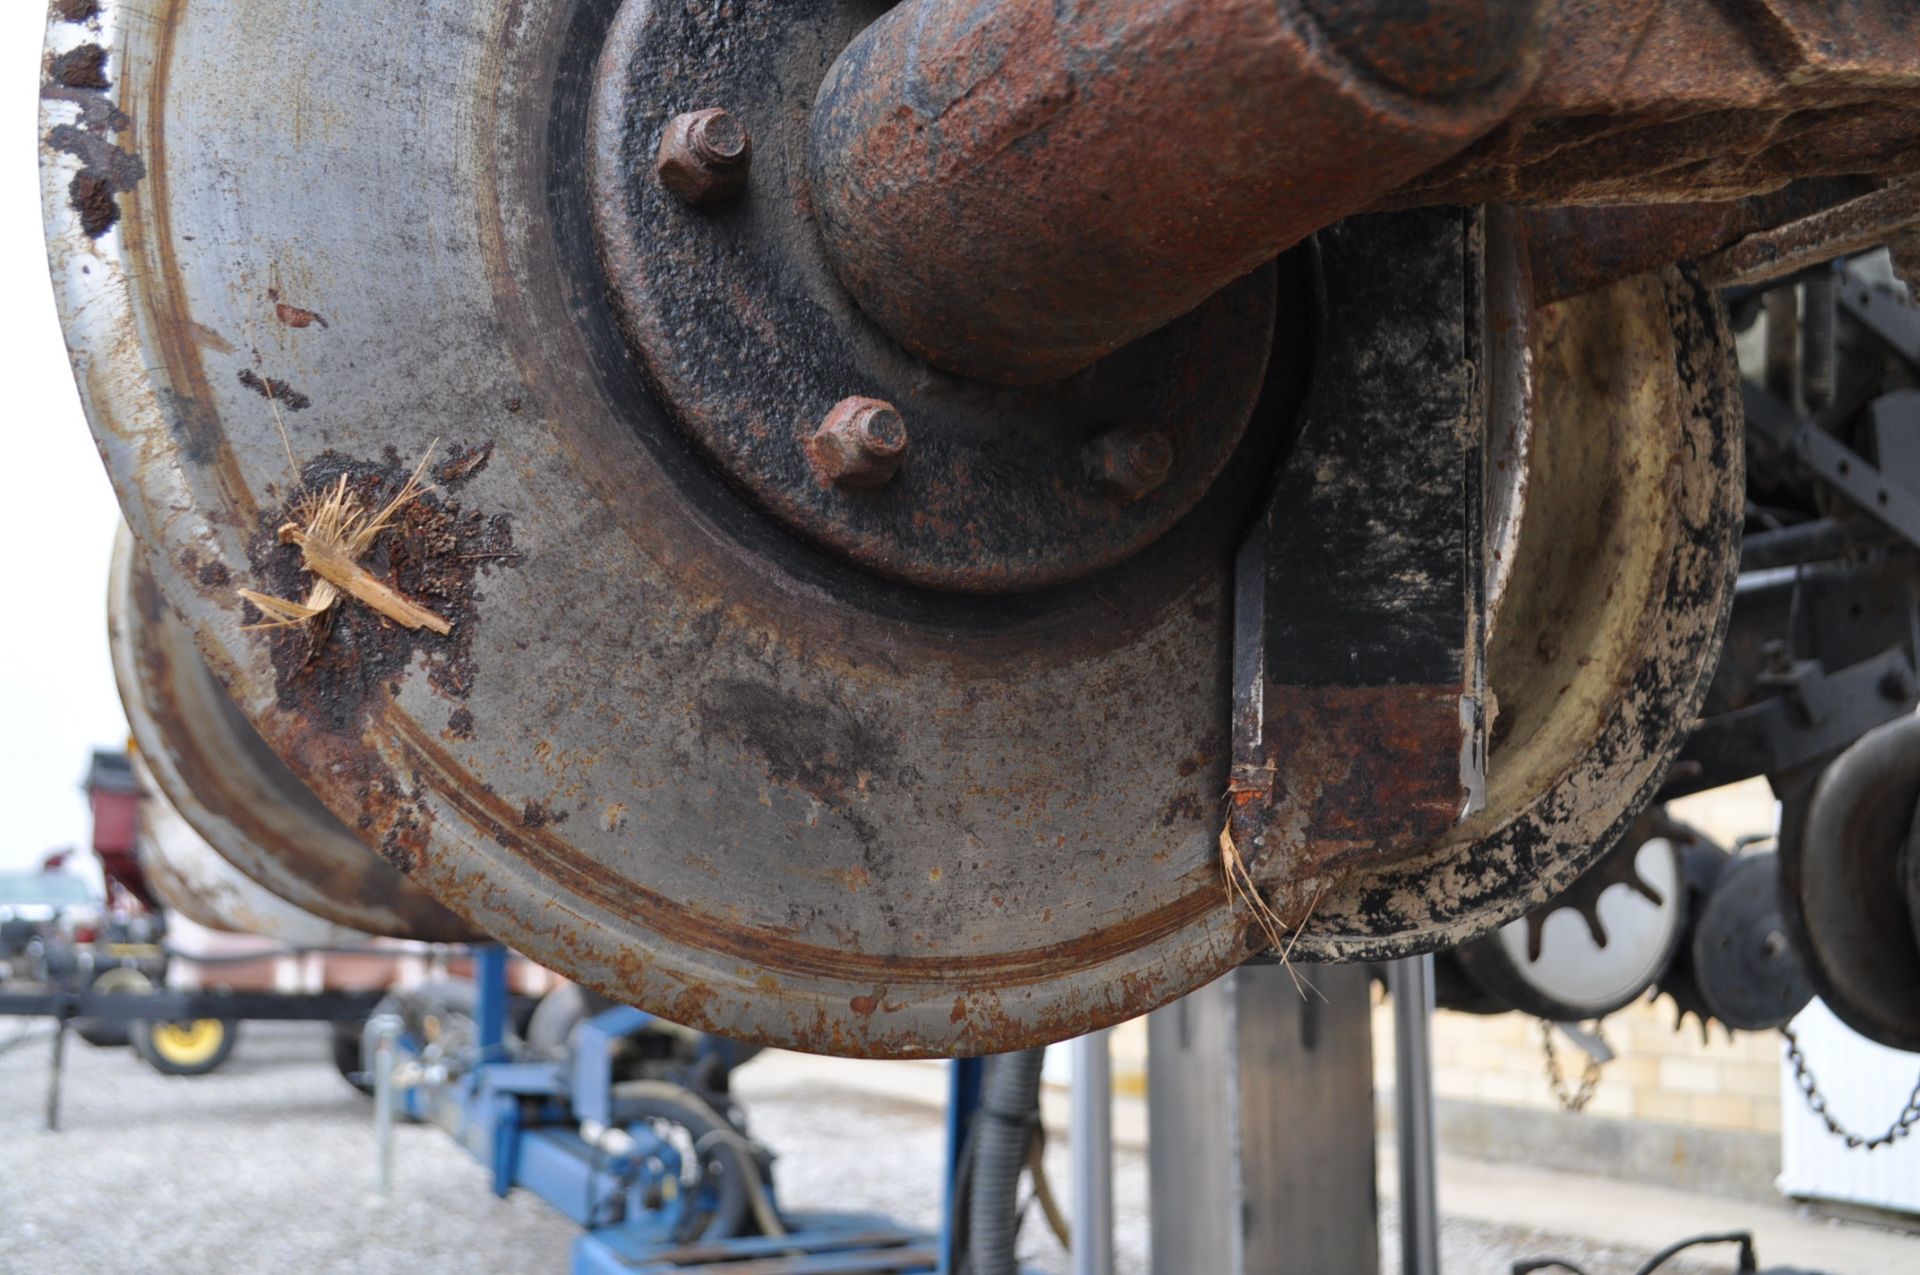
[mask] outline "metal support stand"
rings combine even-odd
[[[1110,1032],[1103,1030],[1070,1041],[1072,1068],[1070,1135],[1072,1192],[1071,1253],[1073,1275],[1113,1275],[1112,1118]]]
[[[944,1203],[938,1253],[938,1275],[957,1275],[959,1267],[958,1257],[961,1237],[955,1229],[959,1206],[960,1172],[968,1138],[980,1106],[985,1062],[977,1057],[953,1060],[950,1069],[944,1173]]]
[[[56,1015],[53,1035],[52,1056],[46,1111],[46,1127],[49,1132],[58,1131],[59,1108],[64,1067],[64,1054],[69,1022],[67,1007],[63,1005]]]
[[[1439,1275],[1439,1228],[1436,1189],[1436,1148],[1434,1104],[1431,1080],[1430,1028],[1434,1002],[1431,954],[1397,961],[1388,966],[1388,985],[1393,1008],[1396,1083],[1395,1094],[1403,1275]]]
[[[1158,1273],[1207,1272],[1211,1275],[1376,1275],[1379,1270],[1369,981],[1363,966],[1296,966],[1297,975],[1314,989],[1303,996],[1286,969],[1276,966],[1245,967],[1149,1017],[1149,1112],[1152,1269]]]
[[[475,1028],[480,1055],[484,1060],[501,1057],[507,1033],[509,1007],[508,952],[505,947],[490,944],[473,947],[474,980],[476,988]]]
[[[383,1200],[390,1197],[393,1183],[393,1148],[396,1111],[399,1096],[395,1081],[398,1054],[397,1043],[403,1024],[398,1015],[383,1013],[371,1017],[365,1029],[373,1043],[375,1127],[378,1168],[378,1193]]]

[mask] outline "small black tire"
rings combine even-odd
[[[364,1020],[332,1023],[330,1035],[330,1050],[332,1063],[344,1080],[356,1090],[370,1098],[374,1093],[374,1083],[370,1072],[365,1065],[363,1055]]]
[[[670,1126],[681,1130],[701,1155],[700,1180],[715,1185],[712,1207],[682,1216],[672,1238],[677,1243],[713,1242],[746,1234],[752,1226],[753,1182],[760,1170],[742,1149],[743,1140],[710,1105],[690,1091],[672,1092],[679,1087],[657,1082],[618,1083],[612,1087],[614,1125],[624,1127],[639,1123]]]
[[[160,1074],[172,1076],[200,1076],[216,1071],[230,1057],[238,1035],[239,1023],[234,1020],[204,1018],[181,1022],[137,1021],[132,1024],[134,1046],[139,1055]]]
[[[101,1019],[81,1018],[74,1020],[73,1031],[91,1046],[106,1048],[124,1047],[131,1044],[133,1035],[130,1022],[123,1019]],[[104,993],[143,992],[152,991],[153,983],[144,973],[132,966],[108,966],[97,971],[90,984],[90,990]]]

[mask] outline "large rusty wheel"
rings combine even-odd
[[[1170,346],[1046,392],[972,387],[884,353],[804,236],[803,136],[782,124],[792,67],[747,66],[737,87],[756,142],[747,195],[676,261],[614,264],[620,307],[596,253],[620,256],[588,196],[591,84],[616,4],[449,2],[394,36],[388,10],[371,4],[191,6],[172,0],[134,21],[53,25],[54,51],[100,43],[106,89],[58,84],[46,95],[52,256],[68,338],[98,442],[161,589],[258,732],[343,821],[444,903],[544,965],[677,1022],[752,1041],[868,1056],[991,1052],[1059,1039],[1147,1011],[1244,959],[1246,917],[1228,904],[1217,857],[1227,776],[1232,552],[1295,414],[1309,293],[1293,264],[1259,272]],[[1538,349],[1535,485],[1554,499],[1526,513],[1490,660],[1500,706],[1487,808],[1445,845],[1347,879],[1320,899],[1295,955],[1360,959],[1446,945],[1509,920],[1574,877],[1628,820],[1687,728],[1730,598],[1741,480],[1727,335],[1709,294],[1669,272],[1548,314]],[[820,416],[827,382],[935,421],[942,473],[970,473],[961,449],[1039,430],[1112,392],[1228,413],[1238,443],[1208,459],[1220,477],[1170,480],[1184,517],[1068,491],[1046,516],[1108,537],[1078,559],[1019,554],[1020,493],[935,539],[948,549],[977,542],[993,571],[903,568],[874,551],[866,505],[782,502],[784,470],[729,484],[715,470]],[[342,606],[320,639],[258,632],[236,588],[297,594],[299,553],[277,535],[299,495],[338,481],[389,494],[436,441],[432,493],[375,565],[452,625],[444,637]],[[814,81],[874,3],[735,6],[741,39],[795,10],[815,15]],[[659,272],[738,262],[680,321],[645,309]],[[763,432],[682,429],[657,397],[678,392]],[[696,347],[637,354],[663,331]],[[665,112],[698,105],[662,79]],[[1228,376],[1190,360],[1217,349]]]
[[[257,736],[203,663],[188,632],[170,612],[132,538],[123,530],[116,543],[109,586],[109,642],[120,692],[151,798],[143,814],[147,844],[142,851],[163,900],[201,924],[319,946],[362,940],[366,934],[440,942],[462,941],[485,936],[377,856],[332,815]]]

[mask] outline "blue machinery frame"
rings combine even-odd
[[[455,1082],[459,1139],[490,1170],[494,1192],[502,1197],[517,1186],[531,1191],[585,1229],[571,1252],[572,1275],[662,1275],[694,1269],[707,1275],[724,1275],[737,1264],[756,1275],[954,1275],[957,1238],[951,1231],[961,1151],[979,1105],[982,1063],[975,1058],[953,1062],[949,1090],[943,1227],[937,1242],[870,1215],[779,1213],[789,1234],[682,1243],[674,1235],[688,1201],[678,1198],[679,1151],[638,1123],[622,1129],[615,1108],[612,1067],[614,1043],[646,1026],[651,1016],[633,1008],[611,1008],[582,1024],[569,1064],[512,1061],[507,1052],[509,953],[502,947],[475,948],[477,1062]],[[412,1113],[421,1114],[418,1092],[407,1095]],[[729,1043],[715,1038],[713,1048],[726,1052]]]

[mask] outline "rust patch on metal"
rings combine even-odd
[[[493,455],[495,443],[491,438],[478,448],[456,443],[447,449],[445,458],[430,470],[434,483],[451,490],[457,490],[487,467]]]
[[[341,736],[358,736],[370,703],[387,699],[417,654],[424,660],[430,685],[450,698],[465,699],[473,687],[472,636],[481,594],[477,585],[484,569],[516,562],[508,519],[466,511],[447,497],[430,491],[400,510],[392,526],[374,543],[362,565],[396,591],[450,621],[450,634],[402,628],[365,607],[343,606],[329,611],[322,629],[288,628],[265,630],[275,671],[279,707]],[[302,468],[304,490],[324,490],[345,477],[350,490],[370,508],[377,508],[403,488],[411,472],[398,464],[359,462],[328,452]],[[247,548],[254,578],[266,592],[286,597],[302,597],[309,582],[297,547],[282,542],[278,531],[285,518],[276,510],[264,513]]]
[[[59,84],[75,89],[105,90],[111,86],[106,72],[107,50],[98,44],[87,43],[54,58],[51,67],[52,78]]]
[[[99,44],[87,43],[49,60],[41,97],[68,102],[79,108],[77,120],[50,128],[44,143],[52,149],[73,155],[82,166],[69,182],[69,201],[87,237],[98,239],[117,224],[121,215],[115,196],[133,188],[147,174],[143,161],[114,142],[112,135],[127,128],[128,118],[107,96],[112,84],[106,70],[109,52]]]
[[[275,301],[275,316],[279,322],[288,327],[296,329],[304,329],[317,323],[323,329],[329,327],[325,318],[316,312],[281,301]]]
[[[118,208],[113,198],[114,188],[110,180],[101,174],[84,171],[75,175],[70,184],[70,202],[80,217],[83,232],[91,238],[98,238],[112,228],[119,218]]]
[[[866,28],[833,65],[820,89],[809,136],[810,194],[834,266],[863,309],[912,351],[958,374],[1011,385],[1056,381],[1157,328],[1320,227],[1367,206],[1493,128],[1518,102],[1536,68],[1530,3],[1496,5],[1508,20],[1474,27],[1481,0],[1414,6],[1374,6],[1360,33],[1350,6],[1327,0],[1308,6],[1259,0],[1111,0],[1099,5],[1059,6],[1051,0],[941,0],[896,8]],[[1399,76],[1451,89],[1426,101],[1378,88],[1376,76],[1331,47],[1303,6],[1334,20],[1357,50],[1379,55],[1383,30],[1401,37]],[[1424,18],[1454,35],[1436,43]]]
[[[1268,759],[1275,782],[1267,794],[1236,793],[1232,812],[1234,836],[1258,876],[1272,876],[1274,858],[1282,860],[1287,878],[1314,877],[1345,868],[1383,864],[1414,856],[1460,821],[1464,802],[1459,762],[1461,685],[1446,686],[1274,686],[1264,697],[1272,724],[1266,736],[1277,743]]]
[[[1707,281],[1719,286],[1767,282],[1819,264],[1836,256],[1895,241],[1896,249],[1900,233],[1920,224],[1920,178],[1907,178],[1877,190],[1810,212],[1783,224],[1772,223],[1735,242],[1703,263],[1702,270]]]
[[[250,368],[242,368],[237,375],[239,383],[266,399],[284,404],[291,411],[305,410],[312,404],[308,396],[293,389],[287,382],[268,377],[263,377]]]
[[[1860,179],[1821,179],[1797,182],[1777,192],[1731,201],[1529,208],[1520,214],[1533,266],[1536,304],[1545,305],[1674,263],[1703,258],[1746,237],[1806,217],[1865,193],[1871,184]]]
[[[1044,982],[1096,966],[1207,920],[1220,904],[1218,877],[1210,861],[1187,874],[1194,887],[1159,908],[1079,939],[965,958],[863,952],[790,939],[772,928],[746,925],[724,916],[697,910],[618,875],[550,827],[525,825],[522,808],[480,784],[403,712],[388,711],[380,721],[398,747],[403,769],[435,777],[429,787],[482,834],[498,841],[512,840],[520,856],[566,891],[590,905],[631,917],[675,943],[697,939],[703,948],[775,973],[871,984],[883,982],[944,984],[962,976],[970,987],[989,992]],[[461,880],[435,883],[442,899],[475,916],[484,915],[484,885]],[[1034,1039],[1024,1028],[1017,1039]]]
[[[1905,174],[1920,170],[1920,147],[1915,146],[1915,111],[1920,108],[1920,15],[1907,0],[1769,0],[1736,6],[1716,0],[1562,0],[1546,46],[1543,69],[1529,96],[1500,127],[1451,160],[1393,193],[1381,207],[1519,200],[1574,203],[1731,199],[1761,193],[1800,177]]]
[[[395,875],[389,866],[413,867],[430,842],[431,814],[395,777],[349,757],[338,740],[303,739],[301,757],[357,781],[361,835],[378,843],[387,864],[351,836],[254,731],[200,662],[145,566],[134,567],[118,628],[129,635],[132,687],[122,684],[141,749],[174,807],[234,866],[305,911],[366,932],[437,941],[457,941],[472,935],[467,924]]]

